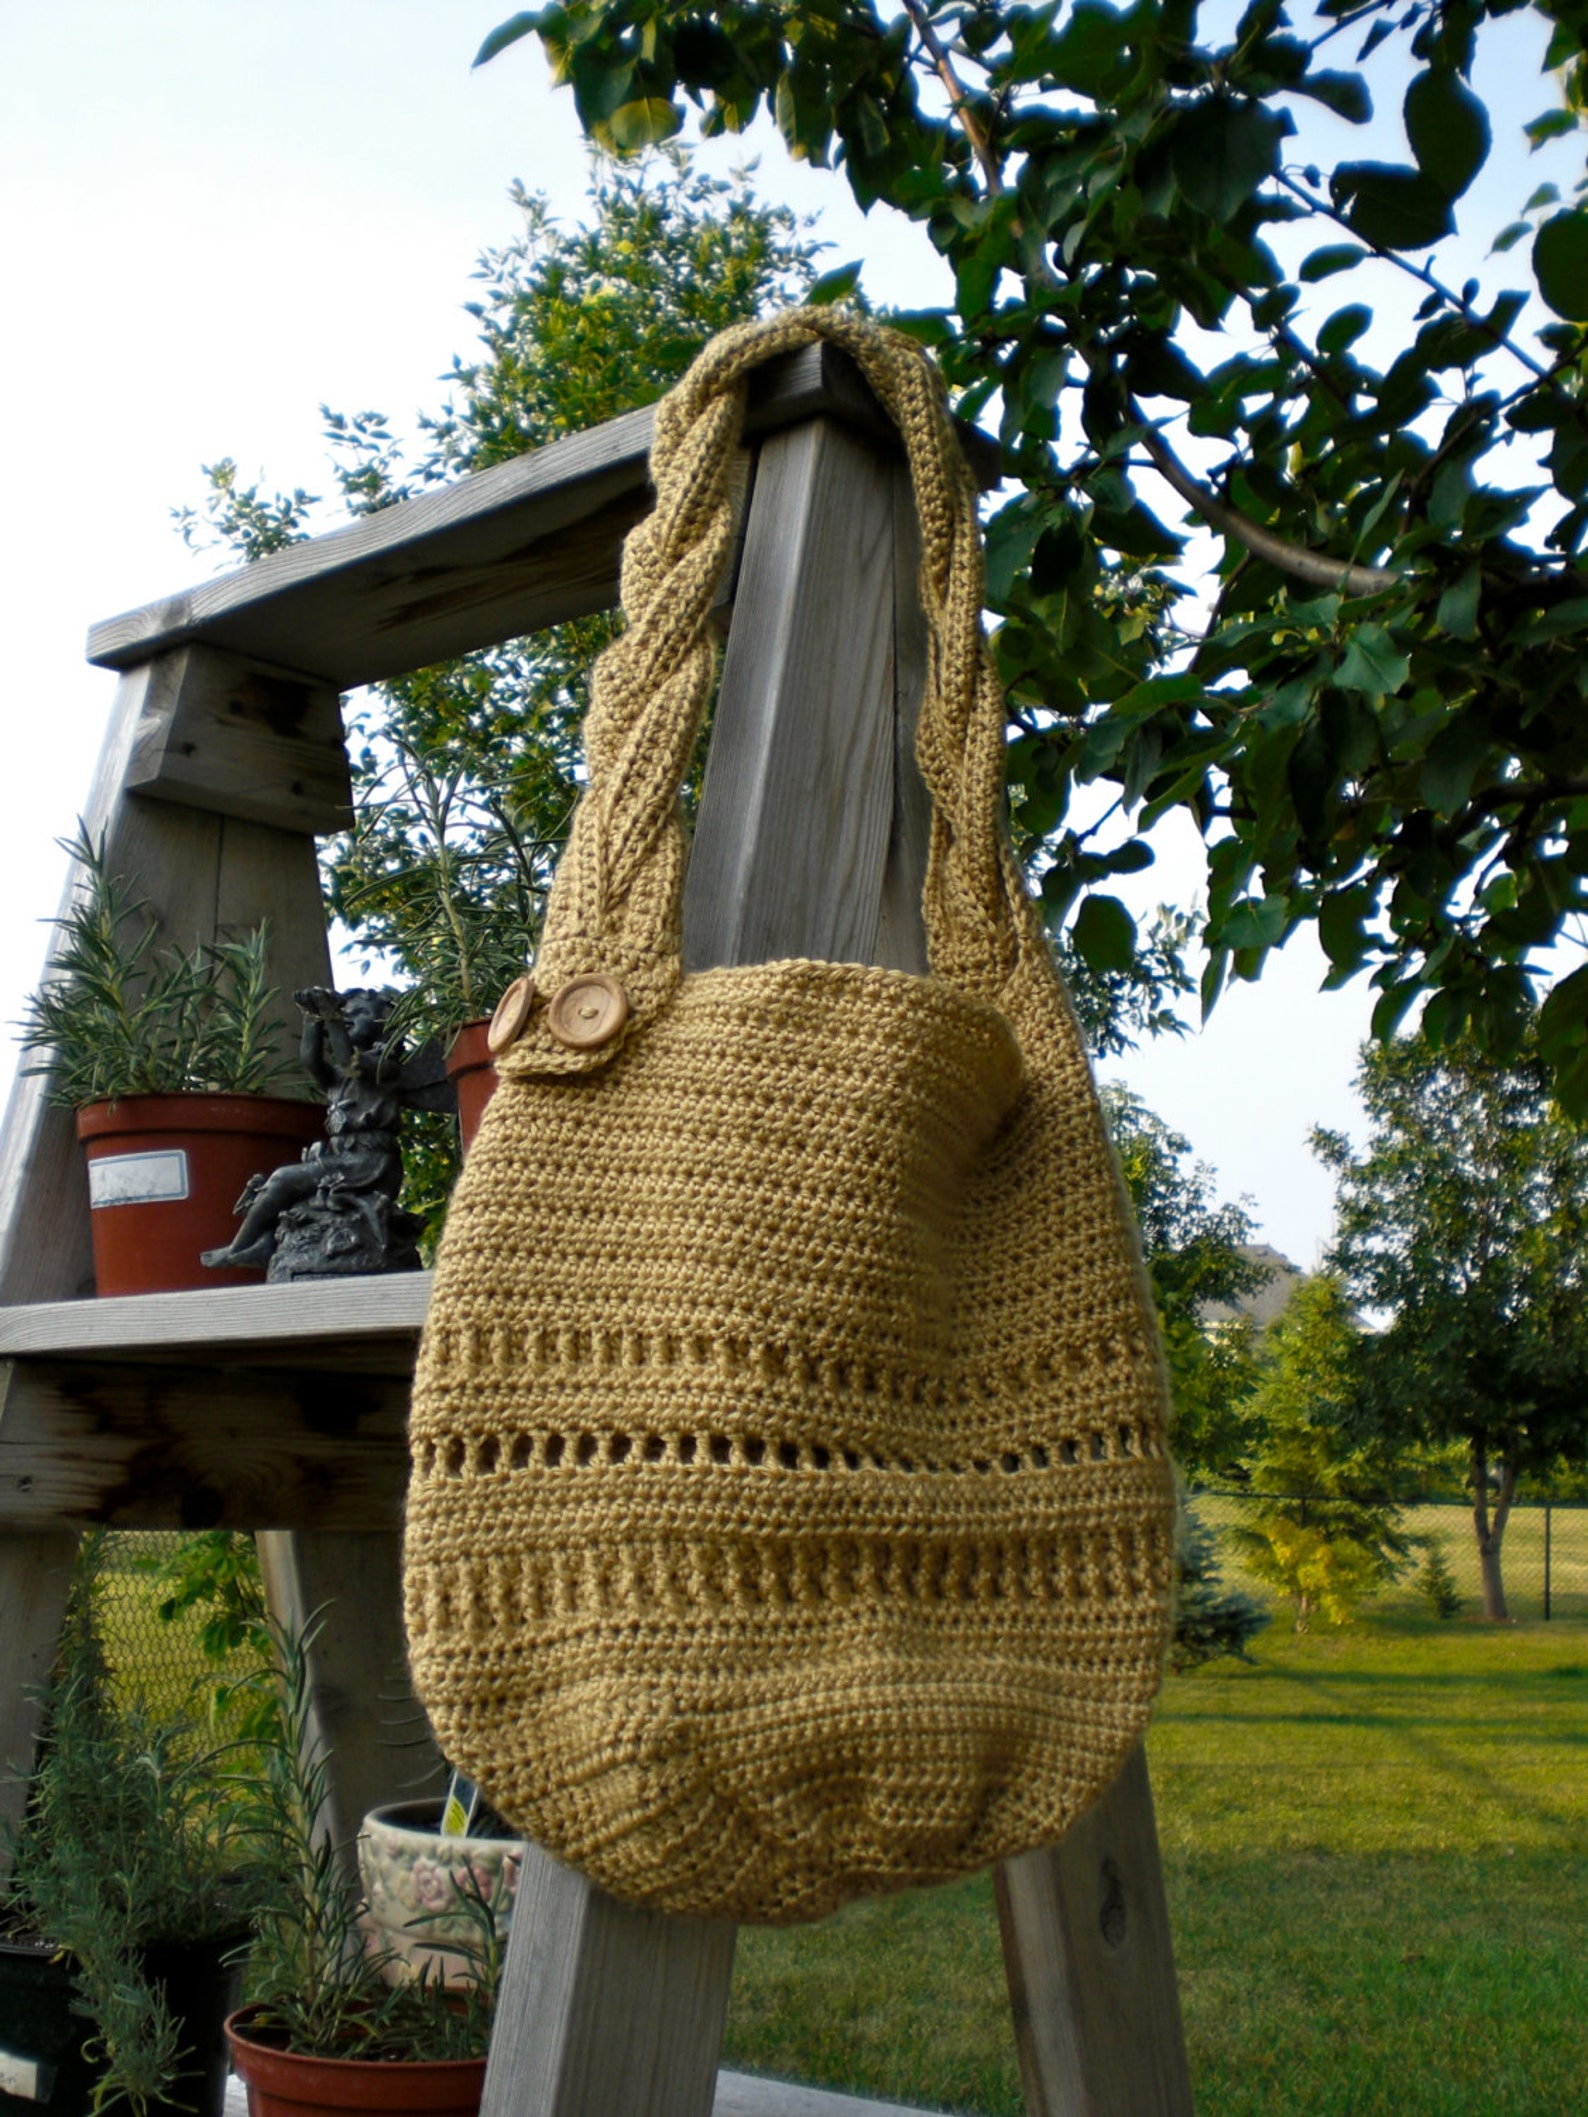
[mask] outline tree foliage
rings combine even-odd
[[[1551,1099],[1548,1069],[1532,1036],[1515,1059],[1499,1063],[1466,1037],[1443,1049],[1423,1033],[1366,1049],[1357,1081],[1371,1129],[1360,1155],[1338,1134],[1316,1133],[1315,1148],[1336,1174],[1338,1230],[1334,1259],[1353,1301],[1383,1320],[1359,1345],[1360,1382],[1344,1416],[1359,1432],[1399,1446],[1459,1442],[1468,1450],[1487,1615],[1504,1616],[1500,1545],[1517,1477],[1588,1459],[1588,1133]]]
[[[1213,1172],[1205,1164],[1192,1162],[1190,1144],[1125,1087],[1113,1083],[1102,1091],[1115,1146],[1135,1209],[1144,1257],[1162,1331],[1172,1395],[1171,1443],[1177,1461],[1186,1473],[1223,1475],[1245,1450],[1250,1430],[1241,1408],[1255,1376],[1253,1328],[1242,1320],[1210,1330],[1204,1316],[1210,1304],[1232,1304],[1264,1283],[1266,1269],[1243,1252],[1253,1226],[1242,1204],[1215,1201]]]
[[[1249,1485],[1254,1505],[1233,1536],[1251,1572],[1292,1599],[1297,1630],[1305,1630],[1316,1612],[1337,1625],[1348,1621],[1362,1596],[1398,1577],[1410,1560],[1412,1544],[1402,1530],[1396,1497],[1408,1482],[1395,1437],[1360,1428],[1355,1416],[1364,1339],[1338,1277],[1322,1272],[1302,1281],[1264,1337],[1257,1383],[1243,1410],[1252,1438]]]
[[[923,223],[955,274],[953,306],[900,320],[934,346],[966,413],[997,409],[1013,494],[989,525],[989,589],[1014,717],[1016,812],[1049,840],[1045,895],[1060,915],[1089,895],[1072,937],[1090,960],[1117,959],[1128,916],[1107,881],[1150,862],[1154,828],[1173,811],[1189,811],[1208,849],[1208,1001],[1229,974],[1250,978],[1296,926],[1314,921],[1338,981],[1366,971],[1382,989],[1375,1028],[1387,1035],[1424,993],[1436,1035],[1470,1024],[1480,1047],[1506,1057],[1518,1048],[1542,954],[1582,902],[1588,855],[1584,536],[1588,534],[1588,205],[1545,184],[1516,199],[1492,293],[1446,268],[1491,146],[1479,37],[1501,17],[1539,20],[1548,48],[1532,145],[1580,132],[1588,78],[1585,0],[1322,0],[1311,13],[1253,0],[1235,21],[1188,1],[1014,0],[826,0],[792,9],[778,0],[562,0],[503,22],[479,58],[537,33],[591,136],[620,152],[678,133],[692,104],[706,133],[737,130],[768,107],[795,155],[840,168],[863,207],[880,200]],[[1201,638],[1178,631],[1166,574],[1185,540],[1162,512],[1178,505],[1223,540],[1216,606]],[[1588,970],[1556,992],[1543,1046],[1571,1106],[1588,1107]],[[1360,127],[1392,83],[1404,146],[1324,160],[1320,113]],[[1129,826],[1111,847],[1066,825],[1073,790],[1099,780],[1114,788]],[[1417,302],[1384,357],[1368,352],[1396,282]]]

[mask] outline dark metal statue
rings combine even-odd
[[[202,1253],[206,1267],[265,1268],[268,1282],[418,1270],[421,1261],[415,1240],[422,1222],[396,1205],[403,1178],[399,1131],[405,1107],[454,1108],[438,1052],[430,1045],[404,1060],[400,1040],[390,1037],[389,1020],[399,995],[386,990],[309,988],[294,995],[305,1018],[301,1050],[304,1067],[326,1093],[326,1138],[307,1148],[299,1160],[251,1178],[236,1208],[244,1220],[228,1246]]]

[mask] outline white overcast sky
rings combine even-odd
[[[0,0],[0,398],[9,419],[0,557],[7,690],[0,813],[0,1025],[14,1022],[36,971],[65,866],[54,845],[83,801],[115,679],[81,659],[87,624],[184,585],[207,570],[176,539],[169,510],[200,495],[200,463],[231,454],[247,479],[326,490],[318,405],[382,408],[399,425],[440,398],[439,375],[469,340],[469,274],[478,250],[513,233],[507,186],[516,177],[576,216],[585,186],[584,152],[569,96],[553,92],[530,42],[477,74],[468,64],[484,33],[511,10],[500,0],[49,0]],[[1264,1237],[1309,1266],[1329,1234],[1329,1187],[1304,1148],[1311,1124],[1354,1125],[1350,1079],[1371,1000],[1363,989],[1320,995],[1321,956],[1304,935],[1274,960],[1260,987],[1231,990],[1202,1034],[1161,1042],[1117,1068],[1215,1166],[1222,1192],[1248,1196]],[[1471,271],[1537,179],[1571,180],[1572,144],[1529,162],[1519,128],[1549,102],[1535,17],[1512,15],[1488,34],[1481,83],[1497,114],[1496,155],[1460,215]],[[771,136],[755,138],[762,191],[820,214],[834,262],[862,255],[872,298],[917,306],[944,297],[947,278],[921,232],[882,210],[863,221],[839,177],[795,167]],[[1140,907],[1195,888],[1194,848],[1183,843],[1135,891]],[[1403,158],[1394,109],[1353,151]],[[1484,267],[1485,284],[1518,284],[1522,255]],[[720,142],[710,154],[725,169],[747,150]],[[1317,119],[1320,154],[1346,128]],[[15,1061],[9,1038],[0,1047],[0,1083]]]

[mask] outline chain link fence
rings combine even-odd
[[[1580,1621],[1588,1617],[1588,1501],[1519,1501],[1514,1504],[1503,1535],[1501,1566],[1509,1615],[1517,1621]],[[1378,1588],[1359,1605],[1364,1613],[1429,1616],[1434,1608],[1429,1588],[1429,1554],[1437,1550],[1452,1581],[1455,1607],[1444,1612],[1454,1617],[1482,1615],[1482,1599],[1478,1553],[1470,1499],[1439,1496],[1391,1510],[1397,1529],[1414,1547],[1398,1578]],[[1227,1490],[1192,1490],[1187,1500],[1196,1517],[1214,1534],[1224,1578],[1267,1604],[1279,1600],[1274,1588],[1252,1577],[1232,1530],[1254,1525],[1264,1510],[1281,1505],[1304,1524],[1309,1501],[1297,1495],[1263,1495]],[[1322,1512],[1329,1503],[1314,1501],[1309,1504]]]

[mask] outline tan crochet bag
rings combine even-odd
[[[975,491],[929,360],[903,337],[824,309],[719,336],[658,409],[652,467],[658,501],[624,550],[625,633],[599,662],[586,727],[589,780],[555,884],[533,982],[505,1003],[497,1088],[452,1204],[415,1385],[406,1549],[407,1618],[414,1677],[442,1748],[524,1832],[616,1893],[672,1912],[764,1922],[816,1918],[853,1895],[934,1881],[1054,1839],[1104,1789],[1141,1733],[1159,1678],[1170,1608],[1172,1504],[1161,1353],[1129,1215],[1071,1013],[999,825],[1005,709],[983,640]],[[853,354],[904,435],[920,510],[930,659],[917,748],[935,809],[924,904],[931,976],[800,959],[680,975],[682,837],[676,802],[713,675],[707,610],[730,544],[730,467],[753,365],[821,336]]]

